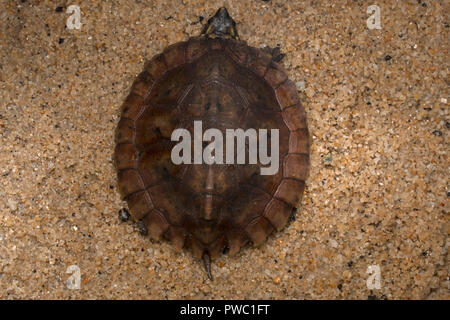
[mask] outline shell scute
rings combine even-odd
[[[144,70],[144,71],[140,73],[133,84],[131,91],[132,93],[141,97],[144,98],[147,96],[151,89],[154,83],[154,79],[153,78],[148,72]]]
[[[301,129],[305,129],[307,128],[306,115],[305,111],[302,106],[300,104],[284,109],[282,112],[283,119],[289,129],[289,130],[294,131]]]
[[[226,49],[232,59],[239,64],[245,66],[247,65],[247,60],[250,53],[249,47],[247,46],[245,42],[236,40],[230,40]]]
[[[135,130],[134,121],[130,120],[131,119],[122,118],[119,122],[116,130],[115,139],[116,144],[127,143],[132,143],[134,140]]]
[[[132,120],[136,120],[138,118],[142,111],[144,107],[144,98],[140,96],[133,93],[132,93],[127,96],[122,106],[122,117],[127,118]]]
[[[175,44],[171,45],[165,49],[163,53],[167,67],[168,70],[175,68],[186,63],[186,53],[187,43],[185,42],[180,42]]]
[[[263,216],[275,227],[277,231],[281,230],[285,225],[291,215],[293,206],[287,203],[276,198],[273,198],[269,203],[265,209]]]
[[[278,100],[278,102],[281,107],[281,109],[284,109],[294,105],[299,104],[299,100],[296,87],[294,85],[290,80],[288,80],[276,88],[275,92]]]
[[[137,166],[138,155],[138,151],[135,145],[130,143],[121,143],[123,144],[118,144],[116,147],[115,153],[116,167],[120,170],[131,168],[136,168]]]
[[[187,236],[185,231],[184,228],[171,225],[170,225],[166,232],[164,233],[164,237],[169,240],[177,251],[181,251],[185,245]],[[196,257],[200,258],[202,257],[197,254]]]
[[[249,223],[245,229],[247,233],[253,244],[253,245],[257,246],[263,243],[267,238],[273,231],[274,229],[270,223],[267,219],[261,216],[260,216]]]
[[[264,79],[269,83],[271,87],[276,88],[287,80],[287,75],[281,67],[281,66],[274,62],[271,62],[268,69],[265,74]]]
[[[303,193],[305,186],[304,182],[299,180],[291,179],[283,179],[278,188],[274,196],[279,199],[289,204],[294,207],[298,205],[302,198]]]
[[[209,49],[209,47],[205,41],[201,38],[190,38],[187,45],[186,58],[186,62],[190,63],[196,60],[205,54]]]
[[[148,230],[151,237],[156,240],[160,240],[164,234],[168,229],[170,225],[166,219],[163,213],[156,209],[152,209],[151,211],[146,214],[143,218],[143,220]]]
[[[158,54],[149,61],[144,67],[144,68],[153,79],[159,79],[167,70],[167,66],[165,61],[164,54]]]
[[[252,55],[252,59],[250,60],[248,65],[250,69],[254,71],[259,77],[264,77],[264,76],[268,70],[272,62],[271,57],[267,54],[259,50],[258,54],[256,52]]]
[[[306,180],[306,177],[309,170],[309,155],[305,154],[288,154],[284,160],[284,177],[288,177],[293,178],[304,181]]]
[[[118,178],[119,188],[123,197],[124,198],[129,195],[136,192],[144,189],[145,187],[141,178],[137,170],[133,169],[128,169],[124,170],[118,170]]]
[[[309,154],[310,147],[309,134],[307,127],[302,129],[299,129],[295,131],[291,131],[290,133],[289,140],[289,153],[298,153]]]
[[[146,190],[142,190],[134,193],[127,196],[126,199],[128,203],[131,214],[135,220],[139,220],[146,216],[153,207],[154,207],[149,195]]]

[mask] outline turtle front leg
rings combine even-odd
[[[266,46],[262,48],[263,51],[271,55],[274,62],[280,62],[285,56],[285,54],[281,53],[280,46],[277,46],[273,48]]]

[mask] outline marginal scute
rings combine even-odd
[[[266,207],[263,216],[275,227],[277,231],[281,230],[285,225],[291,214],[293,206],[287,203],[276,198],[273,198]]]
[[[234,196],[230,201],[229,206],[230,210],[236,210],[232,214],[233,223],[237,225],[243,226],[247,224],[258,216],[261,215],[265,207],[272,197],[271,195],[264,191],[264,189],[247,185],[243,185]]]
[[[154,81],[152,77],[148,72],[144,70],[144,71],[140,73],[134,82],[131,91],[132,93],[141,97],[144,98],[147,96],[151,89],[154,83]]]
[[[185,64],[186,60],[186,51],[187,43],[185,42],[180,42],[175,44],[171,45],[165,49],[163,54],[164,54],[165,61],[167,65],[168,70],[172,69],[178,66]]]
[[[282,110],[288,107],[293,106],[299,103],[299,100],[296,88],[293,83],[289,80],[287,80],[276,89],[275,91],[279,105],[280,105]]]
[[[151,211],[147,213],[143,219],[144,222],[148,230],[150,235],[153,239],[160,240],[164,233],[168,230],[169,226],[168,222],[164,216],[160,211],[156,209],[152,209]]]
[[[128,143],[124,143],[122,144],[118,144],[116,147],[115,154],[116,166],[118,170],[126,169],[131,168],[136,168],[137,166],[136,161],[138,157],[138,152],[134,144]]]
[[[135,220],[141,220],[153,207],[153,205],[149,195],[146,190],[144,190],[129,195],[126,199],[128,203],[129,208],[131,212],[131,214]]]
[[[127,169],[125,170],[119,170],[118,173],[118,178],[119,188],[123,197],[124,198],[129,195],[136,192],[144,189],[145,187],[137,171],[133,169]]]
[[[271,87],[276,88],[281,84],[286,81],[287,77],[286,73],[282,70],[281,66],[274,62],[271,62],[269,68],[265,74],[264,78],[269,84]]]
[[[125,143],[132,143],[134,139],[134,123],[131,119],[122,118],[119,122],[116,130],[115,139],[116,144]]]
[[[264,77],[264,76],[268,69],[272,61],[269,55],[259,50],[258,54],[256,54],[256,53],[252,55],[248,65],[250,69],[254,71],[259,77]]]
[[[296,131],[292,131],[290,132],[289,143],[289,153],[298,153],[309,154],[309,152],[310,146],[308,128],[303,128],[305,129],[300,129]]]
[[[186,234],[185,230],[181,227],[177,227],[171,225],[164,234],[164,238],[165,236],[172,244],[176,250],[181,251],[183,248],[185,244],[186,238]]]
[[[144,67],[144,68],[149,74],[153,79],[159,79],[167,70],[166,61],[165,63],[164,55],[162,54],[158,54],[149,61]]]
[[[259,217],[249,223],[245,229],[247,233],[253,244],[253,245],[257,246],[263,243],[273,230],[273,228],[267,219],[263,217]]]
[[[302,106],[300,104],[284,109],[282,112],[283,119],[286,124],[291,131],[295,131],[299,129],[303,129],[307,128],[306,115],[305,111]]]
[[[250,239],[249,239],[247,235],[243,230],[237,229],[233,229],[228,231],[227,236],[228,245],[229,249],[229,253],[230,255],[234,255],[243,247],[248,243]]]
[[[122,117],[128,118],[132,120],[136,120],[140,114],[142,112],[144,99],[140,96],[133,93],[130,93],[127,97],[122,106]]]
[[[307,174],[309,170],[309,155],[305,154],[288,154],[284,160],[284,177],[290,177],[295,178],[299,180],[305,181]]]
[[[283,179],[274,195],[274,197],[283,201],[289,204],[295,208],[300,202],[302,198],[305,185],[303,181],[292,179]]]

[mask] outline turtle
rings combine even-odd
[[[239,37],[236,24],[224,6],[208,20],[199,36],[170,45],[144,65],[144,69],[135,79],[130,92],[123,103],[115,137],[116,144],[114,157],[121,198],[126,201],[133,220],[138,223],[141,233],[157,240],[166,239],[179,251],[186,249],[203,263],[208,276],[212,281],[211,260],[223,253],[235,254],[245,247],[262,245],[271,233],[283,229],[300,205],[310,165],[310,139],[305,111],[299,99],[296,88],[278,61],[283,57],[279,49],[251,47]],[[231,157],[224,162],[219,159],[220,150],[214,148],[210,161],[202,162],[201,155],[210,145],[219,146],[219,139],[216,135],[201,141],[202,135],[194,134],[200,140],[200,161],[192,161],[191,146],[180,153],[184,162],[174,161],[173,153],[181,138],[174,140],[174,132],[194,132],[197,120],[205,128],[211,128],[221,133],[241,129],[244,141],[239,150],[244,153],[244,164]],[[251,152],[251,130],[259,129],[259,143],[263,140],[260,132],[266,133],[266,150],[269,144],[268,139],[277,136],[270,144],[279,148],[270,150],[272,155],[278,154],[278,169],[269,174],[262,174],[263,158],[246,162],[245,152]],[[121,219],[126,221],[126,215],[121,211]],[[236,147],[230,143],[230,151]]]

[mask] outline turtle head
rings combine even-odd
[[[236,25],[235,21],[231,18],[228,12],[225,7],[221,7],[215,14],[215,15],[210,18],[202,31],[202,35],[213,38],[215,37],[229,39],[229,38],[236,39],[240,39],[237,32]]]

